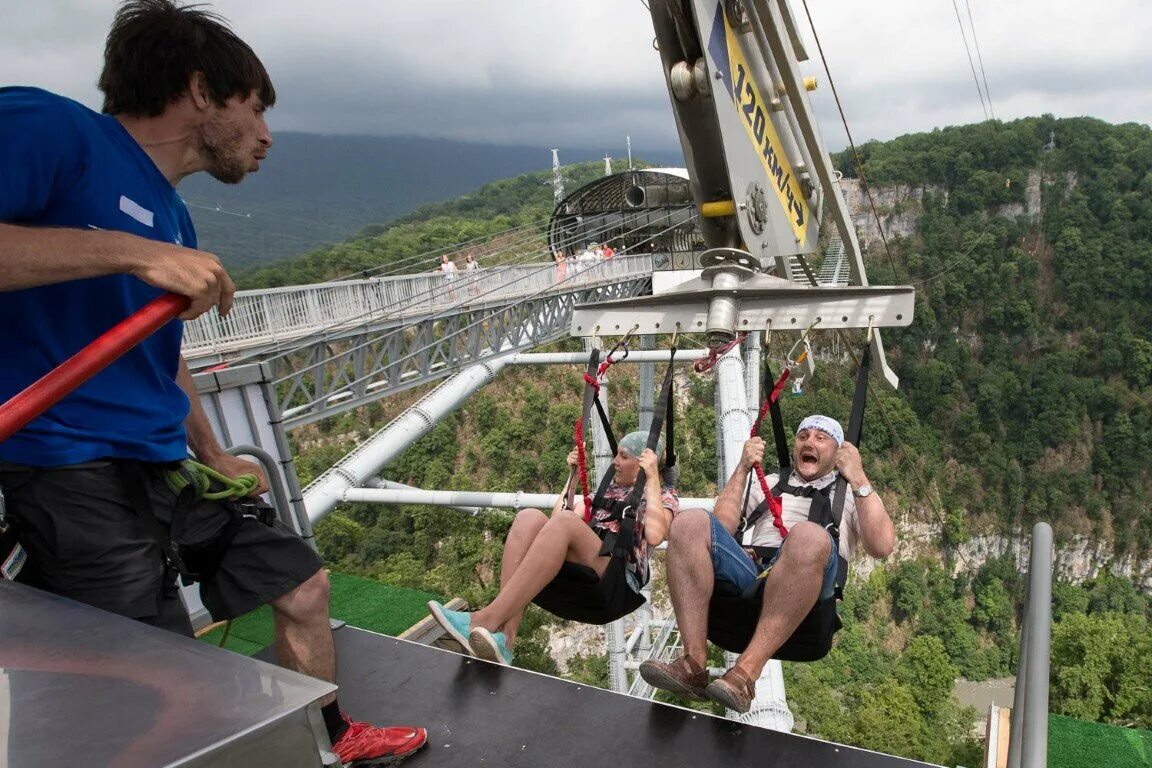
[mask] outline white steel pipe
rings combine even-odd
[[[508,361],[508,365],[532,365],[587,364],[588,353],[542,353],[522,352],[514,355]],[[669,360],[670,350],[632,350],[625,359],[616,359],[616,363],[642,363],[665,362]],[[682,349],[677,352],[676,364],[685,364],[692,363],[698,358],[708,354],[708,349]]]
[[[406,490],[413,491],[421,491],[424,490],[416,487],[379,477],[371,479],[365,483],[364,487],[369,488]],[[475,506],[453,505],[451,508],[469,515],[476,515],[480,513],[481,508]]]
[[[367,503],[392,504],[415,504],[433,506],[523,509],[529,507],[550,510],[559,498],[559,494],[548,494],[517,492],[504,493],[390,488],[371,488],[349,487],[342,492],[341,501]],[[703,498],[683,497],[681,501],[681,508],[699,508],[711,510],[715,501],[713,497]]]
[[[357,487],[373,476],[458,407],[470,396],[494,379],[507,363],[507,356],[501,356],[471,366],[447,380],[315,480],[304,492],[304,504],[310,520],[314,523],[321,519],[343,500],[345,491]]]

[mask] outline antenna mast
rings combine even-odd
[[[558,155],[558,149],[551,149],[552,155],[552,178],[551,182],[554,192],[554,201],[558,204],[563,201],[565,196],[564,187],[564,181],[561,173]]]

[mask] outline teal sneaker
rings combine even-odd
[[[498,664],[511,666],[513,658],[513,652],[507,648],[505,633],[499,632],[493,633],[482,627],[478,627],[471,630],[469,638],[474,655],[478,658]]]
[[[440,602],[434,601],[428,601],[427,605],[432,615],[450,637],[456,640],[463,648],[467,654],[475,655],[469,641],[470,627],[470,612],[456,611],[445,608]]]

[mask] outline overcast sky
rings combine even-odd
[[[268,117],[273,130],[435,136],[490,142],[601,149],[619,157],[628,134],[638,155],[646,146],[674,150],[678,143],[647,11],[639,0],[419,0],[217,0],[212,4],[257,51],[272,74],[280,100]],[[1050,112],[1059,116],[1091,115],[1113,122],[1150,122],[1152,112],[1152,49],[1146,34],[1152,27],[1152,5],[1143,0],[1109,0],[1095,7],[1070,0],[969,0],[996,117],[1007,119]],[[861,141],[984,119],[951,0],[808,0],[855,139]],[[40,85],[98,108],[96,87],[104,35],[116,4],[113,0],[0,0],[4,22],[0,37],[0,83]],[[792,6],[812,55],[803,70],[820,78],[821,88],[812,95],[828,145],[835,150],[847,143],[799,0]],[[967,6],[957,0],[967,30]]]

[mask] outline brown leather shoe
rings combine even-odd
[[[708,684],[709,677],[707,669],[702,667],[685,654],[670,663],[656,660],[647,660],[641,663],[639,670],[642,678],[652,686],[691,699],[706,700],[705,688]]]
[[[750,679],[739,667],[732,667],[721,677],[707,685],[705,693],[708,699],[723,705],[728,709],[742,713],[748,712],[752,701],[755,696],[755,681]]]

